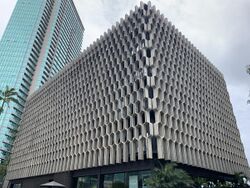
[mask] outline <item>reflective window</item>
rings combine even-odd
[[[138,172],[120,173],[114,174],[110,174],[104,175],[104,179],[103,186],[105,188],[147,188],[145,181],[150,175],[150,171],[138,171]]]
[[[21,188],[21,184],[15,184],[14,183],[13,188]]]
[[[139,186],[139,184],[138,179],[139,179],[138,175],[130,175],[129,178],[129,188],[138,188]]]
[[[98,179],[97,176],[86,176],[84,177],[79,177],[77,183],[77,188],[97,188]]]
[[[123,173],[117,173],[119,174],[114,174],[104,175],[104,188],[124,188],[126,187],[125,184],[126,186],[125,181],[125,174]]]
[[[145,182],[148,177],[149,179],[150,173],[150,171],[141,171],[137,172],[132,172],[128,173],[128,188],[147,188],[146,183],[147,182]]]

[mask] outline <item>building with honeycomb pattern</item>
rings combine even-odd
[[[231,105],[223,76],[173,25],[150,4],[142,4],[138,7],[88,47],[79,57],[69,64],[56,76],[49,81],[41,88],[29,97],[14,146],[6,179],[10,181],[10,185],[26,187],[36,187],[53,179],[69,187],[83,188],[87,187],[110,188],[117,184],[121,187],[138,188],[146,188],[145,181],[154,167],[172,160],[195,176],[223,178],[230,178],[230,174],[241,171],[247,173],[249,169]]]

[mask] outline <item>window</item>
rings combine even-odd
[[[21,188],[21,184],[13,184],[13,188]]]
[[[102,187],[107,188],[116,188],[114,187],[124,188],[126,187],[125,180],[125,174],[123,173],[119,173],[117,174],[112,174],[104,175],[104,184],[103,184],[104,186]]]
[[[145,180],[149,177],[151,172],[149,171],[136,171],[138,172],[120,173],[114,174],[110,174],[104,175],[103,182],[103,187],[106,188],[147,188],[146,183],[145,185]]]
[[[97,188],[98,179],[97,176],[86,176],[84,177],[79,177],[77,181],[77,188]]]

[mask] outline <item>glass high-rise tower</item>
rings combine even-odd
[[[14,139],[15,134],[17,131],[19,121],[28,95],[33,92],[66,65],[71,60],[78,56],[81,50],[84,29],[76,9],[72,0],[18,0],[6,29],[0,42],[0,89],[2,89],[7,85],[14,88],[18,91],[18,104],[12,104],[8,107],[6,106],[0,117],[0,158],[3,159],[10,153]]]

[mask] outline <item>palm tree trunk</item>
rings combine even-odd
[[[1,106],[0,109],[0,116],[2,114],[4,105],[4,101],[3,101]]]
[[[5,102],[3,101],[1,106],[2,110],[5,104]]]

